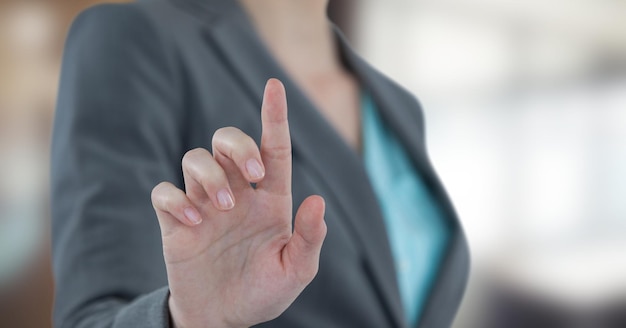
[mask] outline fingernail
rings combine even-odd
[[[223,189],[219,191],[218,190],[217,197],[219,205],[222,209],[230,209],[234,207],[234,202],[232,197],[230,193],[227,189]]]
[[[192,223],[196,225],[202,222],[202,219],[200,215],[196,209],[189,207],[184,209],[184,213],[188,220],[192,222]]]
[[[246,163],[246,168],[250,176],[254,179],[260,179],[264,177],[264,172],[262,167],[258,160],[254,159],[249,159]]]

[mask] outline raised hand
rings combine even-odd
[[[204,149],[193,149],[183,157],[182,166],[186,192],[165,181],[157,185],[152,192],[152,201],[160,224],[170,292],[169,304],[172,321],[176,327],[245,327],[273,319],[282,313],[312,280],[317,273],[321,246],[326,234],[323,198],[311,195],[298,208],[292,233],[291,146],[287,115],[287,105],[284,87],[277,79],[270,79],[266,85],[262,107],[262,136],[260,152],[252,138],[234,127],[220,128],[213,136],[213,155]],[[256,189],[251,188],[250,182],[257,183]]]

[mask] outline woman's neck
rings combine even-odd
[[[350,72],[343,67],[332,29],[326,14],[327,0],[239,0],[268,49],[290,76],[350,146],[356,150],[360,149],[360,108],[359,85]]]
[[[238,0],[249,16],[259,35],[271,52],[285,69],[297,80],[315,79],[321,76],[335,73],[342,70],[341,63],[337,51],[333,33],[326,14],[327,0]]]

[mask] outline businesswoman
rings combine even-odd
[[[452,207],[426,156],[422,112],[414,97],[369,66],[357,56],[325,16],[326,0],[146,0],[128,4],[99,5],[82,13],[73,24],[66,45],[52,147],[53,258],[56,289],[54,320],[56,327],[244,327],[257,324],[270,327],[449,327],[463,295],[468,269],[468,255],[465,239]]]

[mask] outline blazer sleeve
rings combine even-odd
[[[173,68],[173,55],[168,55],[162,40],[146,14],[132,5],[110,4],[91,8],[79,15],[70,29],[64,54],[51,148],[51,197],[53,268],[56,288],[54,311],[54,327],[169,327],[168,290],[159,227],[150,199],[151,190],[159,181],[169,181],[181,186],[180,161],[183,151],[183,117],[180,94]]]

